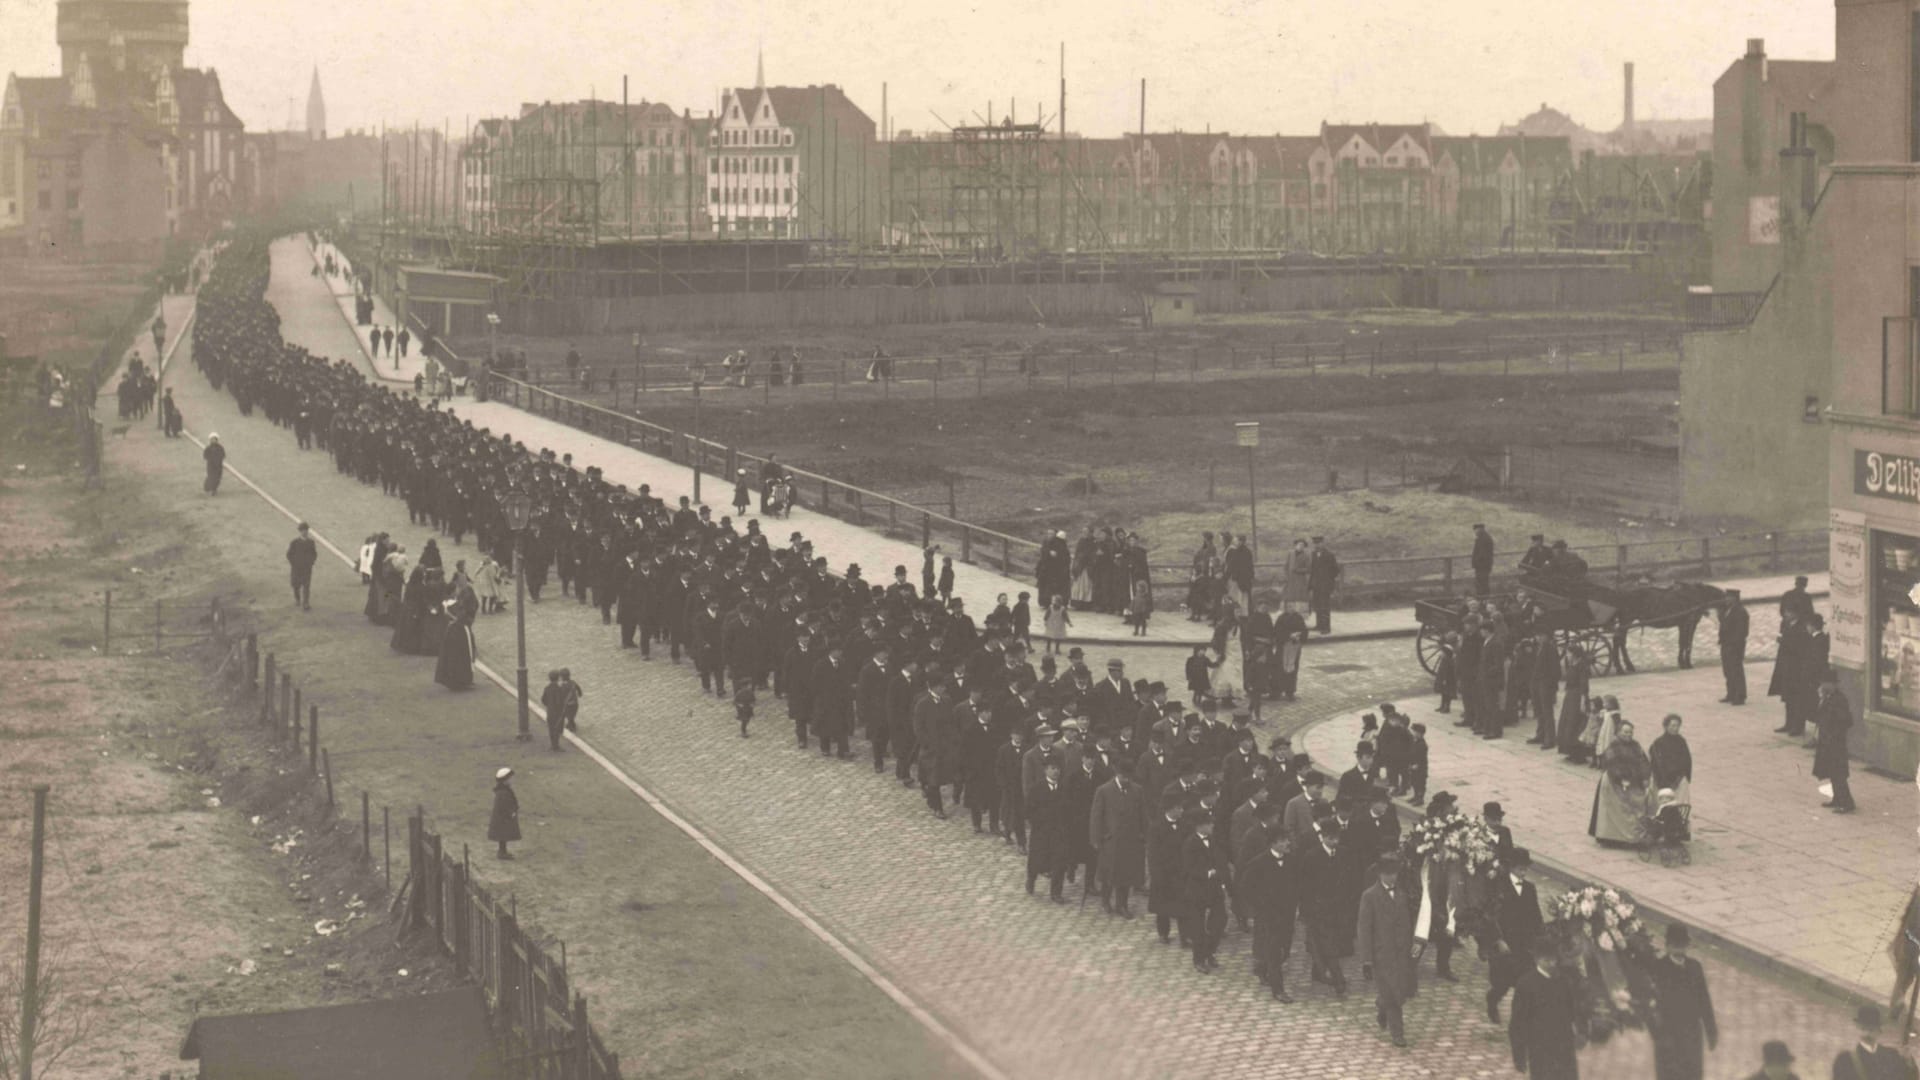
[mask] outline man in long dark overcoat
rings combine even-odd
[[[1095,850],[1101,877],[1102,906],[1109,912],[1130,919],[1134,917],[1129,905],[1130,892],[1146,883],[1146,855],[1148,824],[1148,805],[1142,785],[1121,770],[1096,791],[1090,815],[1089,836]]]

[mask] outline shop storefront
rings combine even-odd
[[[1869,591],[1869,619],[1874,637],[1869,650],[1874,668],[1872,682],[1875,693],[1871,706],[1877,711],[1920,722],[1920,607],[1915,598],[1920,596],[1920,538],[1877,530],[1872,533],[1873,550]]]
[[[1849,473],[1847,486],[1834,485],[1830,515],[1831,655],[1844,693],[1863,721],[1852,730],[1852,751],[1867,763],[1902,774],[1912,774],[1920,762],[1920,447],[1914,440],[1872,431],[1853,431],[1845,435],[1843,459],[1834,463]]]

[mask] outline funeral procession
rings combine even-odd
[[[618,1080],[622,1077],[874,1080],[1920,1080],[1920,230],[1920,0],[1153,5],[548,3],[19,0],[0,9],[0,1080]]]

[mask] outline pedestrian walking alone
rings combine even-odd
[[[317,559],[317,548],[310,534],[309,525],[303,521],[297,525],[297,535],[289,544],[286,555],[290,568],[290,579],[295,602],[302,610],[310,610],[310,594],[312,571]]]
[[[205,462],[205,470],[204,490],[209,496],[216,495],[223,476],[226,451],[220,442],[218,434],[210,434],[207,445],[203,452],[203,458]]]
[[[507,848],[507,843],[521,840],[521,833],[518,821],[518,799],[509,782],[515,771],[510,767],[502,767],[497,771],[493,794],[493,802],[487,837],[497,844],[497,858],[509,860],[514,857]]]

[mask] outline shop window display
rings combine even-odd
[[[1877,708],[1881,711],[1920,720],[1920,539],[1879,532],[1875,538],[1876,555],[1873,566],[1877,582],[1873,590],[1878,638],[1876,654]]]

